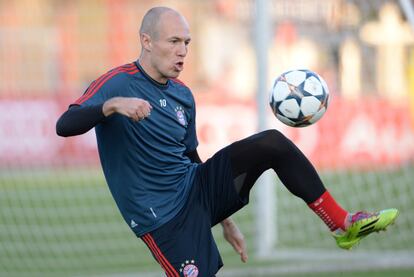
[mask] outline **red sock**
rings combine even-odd
[[[345,230],[345,220],[348,214],[348,212],[341,207],[335,200],[328,191],[325,191],[317,200],[312,203],[308,204],[308,205],[324,222],[328,226],[331,231],[333,231],[339,228]]]

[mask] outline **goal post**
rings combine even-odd
[[[255,196],[256,203],[255,208],[255,243],[256,247],[255,252],[258,257],[267,257],[274,251],[274,247],[277,236],[276,229],[275,202],[274,173],[267,171],[259,179],[255,188]],[[268,12],[268,1],[264,0],[257,0],[255,6],[256,9],[255,14],[255,49],[257,64],[257,86],[256,101],[258,117],[257,130],[262,131],[267,128],[267,124],[268,92],[268,52],[270,32],[270,25]]]

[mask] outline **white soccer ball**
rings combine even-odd
[[[275,81],[271,90],[270,97],[270,105],[275,116],[284,124],[294,127],[304,127],[312,124],[318,121],[323,116],[327,109],[329,98],[329,91],[326,83],[317,73],[304,69],[288,71],[280,75]]]

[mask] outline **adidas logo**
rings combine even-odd
[[[134,220],[131,220],[130,226],[132,227],[130,228],[134,228],[135,227],[139,225],[137,224],[136,224]]]
[[[360,237],[368,234],[372,232],[372,231],[375,227],[375,223],[379,221],[379,218],[377,218],[377,219],[361,227],[360,231],[358,232],[357,237]]]
[[[314,205],[312,206],[316,207],[320,205],[323,201],[323,198],[320,198],[312,204]]]

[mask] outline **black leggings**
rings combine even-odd
[[[268,169],[272,168],[289,191],[302,199],[308,204],[312,203],[322,195],[326,190],[320,178],[315,169],[310,162],[298,148],[293,143],[277,130],[267,130],[234,143],[229,146],[233,175],[235,182],[236,189],[240,196],[244,197],[248,195],[252,187],[261,174]]]

